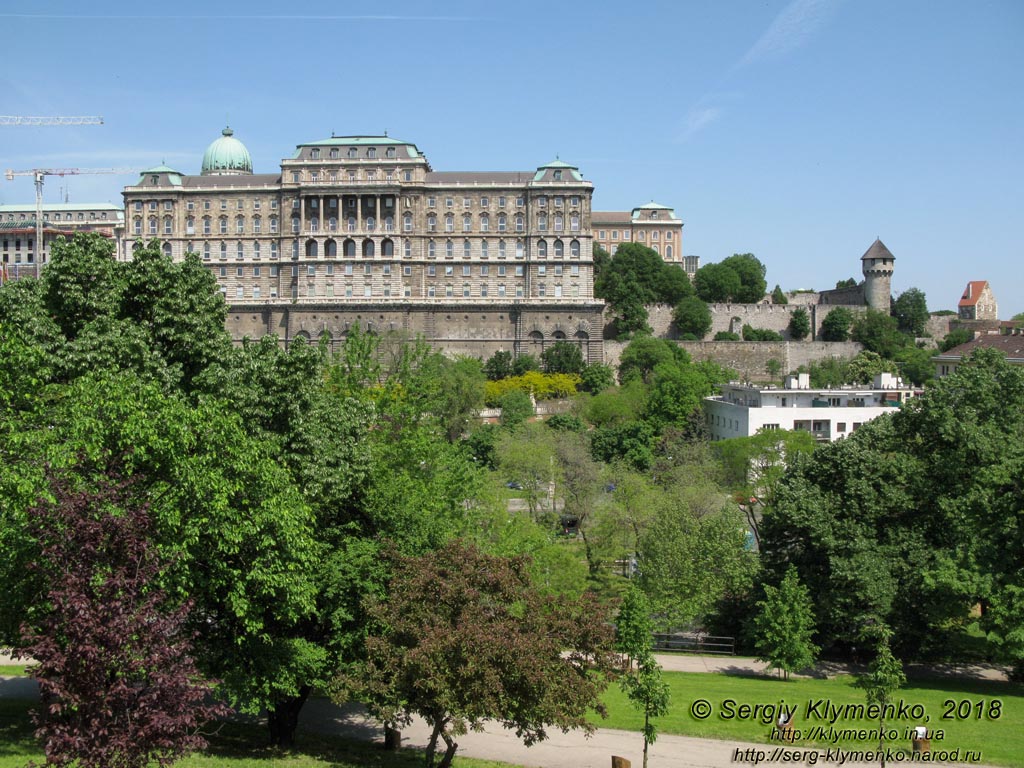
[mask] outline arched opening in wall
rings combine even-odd
[[[566,335],[562,330],[557,330],[552,334],[552,338],[557,341],[566,341]]]
[[[306,258],[318,258],[318,243],[314,240],[307,240],[305,248]]]
[[[334,342],[332,334],[328,329],[324,329],[320,334],[318,339],[319,343],[325,345],[328,351],[334,352]]]
[[[167,257],[171,257],[172,253],[171,247],[170,243],[165,242],[162,247],[163,255]]]
[[[588,362],[589,358],[589,334],[587,331],[580,329],[573,335],[580,348],[584,362]]]
[[[742,329],[743,323],[740,317],[733,317],[730,321],[729,332],[737,334],[742,334]]]
[[[336,240],[330,239],[325,242],[325,256],[329,258],[335,258],[337,255],[337,245]]]
[[[536,357],[538,357],[543,350],[544,338],[543,334],[538,330],[533,330],[528,335],[528,339],[529,343],[528,348],[528,352]]]
[[[295,343],[297,342],[307,344],[310,342],[310,336],[308,332],[304,331],[299,331],[292,337],[291,343]]]
[[[343,243],[343,253],[346,258],[355,258],[357,254],[356,243],[351,239],[346,239]]]
[[[394,257],[394,245],[393,241],[389,239],[384,239],[381,244],[381,253],[382,257]]]
[[[560,258],[564,256],[564,248],[563,241],[559,239],[554,240],[554,255],[556,258]]]
[[[362,250],[362,254],[364,258],[371,258],[375,256],[375,245],[373,241],[369,239],[363,240]]]

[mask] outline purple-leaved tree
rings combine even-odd
[[[190,655],[190,639],[184,628],[189,603],[175,603],[158,586],[159,577],[171,564],[161,556],[151,538],[152,524],[146,505],[132,498],[133,483],[112,477],[89,489],[74,487],[69,479],[57,476],[51,480],[52,501],[42,500],[29,511],[29,524],[41,550],[37,568],[48,598],[48,606],[22,627],[24,653],[38,662],[30,671],[40,684],[41,705],[33,714],[48,765],[65,766],[73,763],[82,768],[143,768],[154,760],[164,767],[185,753],[206,746],[199,729],[204,722],[228,713],[226,706],[208,700],[209,683],[201,678]]]

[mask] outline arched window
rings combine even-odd
[[[556,258],[560,258],[564,256],[564,249],[563,242],[559,239],[554,240],[554,255]]]
[[[390,232],[394,231],[394,219],[391,215],[384,218],[384,227],[385,231]]]
[[[446,258],[453,258],[454,250],[453,242],[450,239],[446,241],[445,250],[445,254]]]
[[[524,244],[522,240],[517,240],[516,245],[516,253],[515,257],[518,259],[524,258]]]
[[[570,254],[572,258],[579,258],[580,254],[580,244],[578,240],[572,240],[570,244]]]
[[[356,231],[356,217],[349,217],[347,220],[347,231],[352,232]]]
[[[411,244],[411,239],[405,238],[403,245],[403,252],[405,258],[411,258],[412,253]]]
[[[564,222],[562,214],[556,214],[554,217],[554,232],[563,231],[564,226]]]
[[[133,228],[134,234],[138,235],[142,235],[142,218],[136,217],[133,222]]]
[[[515,216],[515,228],[516,232],[524,232],[524,218],[520,215]]]
[[[219,233],[224,234],[228,233],[228,220],[226,216],[220,216],[219,219]]]
[[[220,242],[220,259],[227,259],[227,242]]]
[[[403,217],[403,232],[411,232],[413,224],[413,218],[411,213],[406,213]]]
[[[332,216],[328,220],[328,230],[332,232],[337,231],[338,226],[338,222],[337,218]]]
[[[337,245],[336,241],[332,239],[328,239],[325,243],[325,256],[329,258],[333,258],[337,256]]]
[[[665,250],[665,256],[667,259],[671,259],[672,257],[673,252],[672,245],[666,245]]]
[[[245,221],[244,216],[240,215],[236,217],[236,234],[240,234],[244,233],[245,226],[244,228]]]
[[[242,241],[238,241],[236,244],[236,259],[240,260],[244,259],[244,245]]]
[[[454,232],[454,217],[450,214],[445,215],[445,232]]]
[[[253,255],[254,259],[259,259],[261,254],[261,245],[259,241],[254,241],[253,246]]]
[[[319,217],[312,217],[310,220],[310,229],[313,233],[319,231]]]
[[[278,218],[275,214],[269,217],[269,225],[271,233],[278,233]]]
[[[542,239],[538,241],[537,254],[539,258],[547,258],[547,244],[546,240]]]
[[[480,216],[480,232],[489,232],[489,217],[486,213]]]
[[[186,247],[186,252],[190,254],[195,252],[194,251],[194,244],[192,241],[188,241]]]
[[[498,215],[498,221],[497,226],[499,232],[505,232],[507,227],[507,217],[503,214]]]
[[[154,235],[158,234],[158,224],[156,216],[150,216],[148,222],[149,234]]]
[[[488,241],[485,239],[481,241],[480,248],[481,254],[481,258],[486,259],[489,257],[488,248]]]
[[[546,214],[540,214],[538,217],[538,231],[547,231],[547,218]]]
[[[469,239],[465,239],[463,246],[463,257],[468,260],[471,256],[471,243]]]
[[[261,233],[262,229],[262,221],[261,216],[257,215],[253,217],[253,232],[257,234]]]
[[[375,246],[373,241],[369,239],[364,239],[363,244],[362,253],[364,258],[371,258],[375,256]]]
[[[498,247],[498,259],[506,259],[506,244],[504,239],[499,240]]]
[[[305,248],[307,258],[318,258],[318,245],[316,241],[311,239],[306,242],[306,250]]]
[[[428,258],[436,258],[436,246],[435,242],[432,238],[428,243]]]
[[[292,233],[298,233],[300,226],[300,218],[297,216],[293,216],[291,220],[291,229]]]
[[[373,216],[369,216],[365,221],[366,230],[371,232],[375,230],[376,222],[375,218]]]
[[[343,255],[348,258],[355,258],[357,254],[356,249],[356,243],[351,239],[346,239],[343,243]]]
[[[463,218],[463,232],[470,232],[472,228],[472,215],[466,214]]]
[[[195,234],[195,221],[194,217],[190,216],[186,220],[186,234]]]
[[[382,257],[394,257],[394,242],[390,239],[386,239],[382,241],[381,246]]]
[[[580,218],[577,214],[570,215],[570,231],[579,231],[580,227]]]
[[[172,254],[171,246],[170,243],[165,242],[162,247],[162,251],[164,256],[169,258]]]
[[[427,227],[429,232],[435,232],[437,229],[437,218],[435,214],[430,214],[427,218]]]

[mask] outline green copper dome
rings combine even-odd
[[[211,143],[204,154],[201,175],[219,175],[252,174],[252,162],[248,151],[244,144],[234,137],[231,127],[225,127],[222,132],[222,136]]]

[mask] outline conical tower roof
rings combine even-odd
[[[862,261],[881,259],[885,259],[894,260],[894,256],[880,239],[876,238],[874,242],[865,253],[862,257]]]

